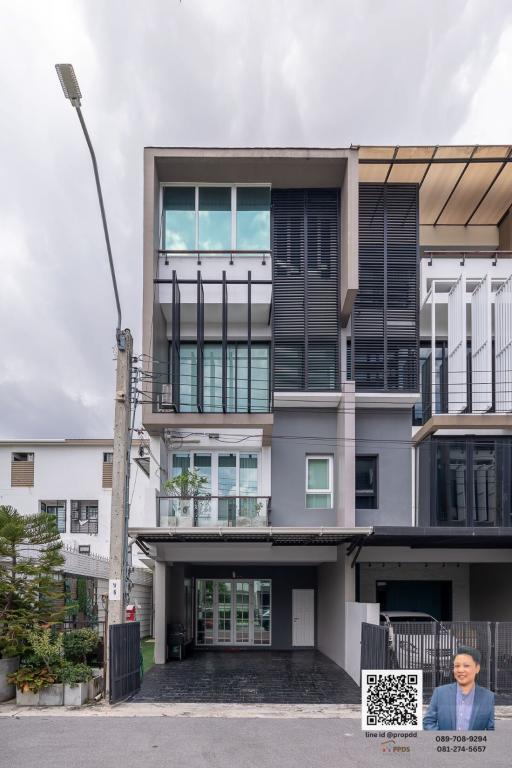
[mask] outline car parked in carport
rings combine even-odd
[[[455,652],[458,643],[452,632],[439,621],[429,614],[422,612],[389,610],[380,612],[380,624],[387,627],[389,631],[389,641],[392,658],[400,669],[423,669],[429,672],[435,665],[446,670],[450,665],[450,661]]]

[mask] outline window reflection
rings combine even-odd
[[[231,187],[205,187],[199,189],[199,241],[198,246],[200,250],[231,250]]]
[[[437,446],[437,518],[440,523],[460,524],[466,522],[466,443],[444,443]]]
[[[195,187],[165,187],[163,195],[164,220],[163,224],[164,234],[164,249],[171,250],[195,250]]]
[[[237,234],[236,249],[243,250],[270,250],[270,189],[259,187],[237,187],[237,200],[236,229]]]

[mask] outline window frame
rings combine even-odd
[[[243,456],[255,456],[257,461],[257,494],[245,494],[245,496],[257,498],[261,496],[262,478],[262,455],[261,450],[231,450],[227,447],[225,448],[213,449],[207,448],[196,450],[178,450],[170,451],[168,455],[168,477],[173,478],[173,460],[175,455],[181,455],[188,454],[189,458],[189,469],[195,468],[195,455],[209,455],[211,460],[210,471],[211,469],[211,487],[209,490],[205,489],[205,495],[210,495],[214,497],[226,497],[219,494],[219,456],[234,455],[236,460],[235,465],[236,481],[235,488],[236,492],[234,496],[240,496],[240,458]]]
[[[333,471],[333,454],[307,454],[305,458],[305,509],[311,510],[326,509],[333,509],[334,505]],[[315,460],[322,459],[328,461],[328,467],[329,489],[308,489],[309,461],[313,459]],[[308,497],[313,495],[330,495],[330,503],[328,506],[320,507],[311,507],[307,505]]]
[[[375,475],[374,489],[373,493],[358,490],[355,482],[355,509],[362,511],[375,510],[379,509],[379,500],[378,496],[379,482],[379,454],[356,454],[355,459],[356,466],[358,459],[371,460],[375,462],[375,466],[374,477]],[[372,497],[374,500],[374,506],[360,507],[358,505],[358,497],[367,499]],[[355,468],[355,481],[357,477],[357,465]]]
[[[47,508],[53,508],[57,509],[62,508],[64,512],[63,521],[63,530],[59,526],[59,522],[58,513],[55,517],[57,528],[59,533],[66,533],[67,525],[67,500],[39,500],[39,508],[40,512],[44,512],[46,514],[50,514]]]
[[[70,505],[70,533],[75,534],[80,534],[97,535],[99,530],[99,505],[97,500],[79,500],[73,499]],[[86,520],[87,525],[80,526],[80,520]],[[96,513],[95,516],[90,515],[94,509]],[[78,511],[78,518],[73,516]],[[75,504],[79,506],[76,510],[74,507]]]
[[[79,554],[91,555],[91,546],[89,545],[80,545],[79,544],[78,549]]]
[[[237,189],[249,187],[256,188],[268,188],[270,195],[272,190],[272,184],[264,182],[252,183],[239,183],[235,184],[224,182],[208,182],[204,183],[176,182],[168,182],[160,184],[160,248],[165,251],[165,230],[164,189],[168,187],[178,187],[193,188],[195,205],[194,213],[195,219],[195,254],[199,248],[199,192],[200,188],[231,188],[231,247],[226,249],[228,253],[237,250]],[[260,253],[261,249],[247,250],[247,254],[256,253]],[[269,219],[269,240],[271,223]],[[185,253],[177,255],[188,256]]]

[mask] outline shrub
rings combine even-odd
[[[48,687],[56,682],[58,678],[57,674],[46,667],[39,668],[35,668],[31,666],[22,666],[15,672],[7,676],[8,683],[15,685],[17,689],[25,693],[31,692],[35,693],[39,692],[42,688]]]
[[[64,656],[67,661],[74,662],[81,662],[85,665],[88,655],[93,653],[96,649],[100,640],[99,636],[95,630],[84,628],[65,633],[63,637],[63,644]]]
[[[71,687],[75,687],[80,683],[86,682],[92,678],[92,670],[87,665],[82,663],[74,664],[70,662],[64,662],[59,671],[58,675],[61,682],[70,686]]]
[[[34,667],[43,667],[52,668],[61,664],[63,657],[63,637],[61,633],[56,635],[49,629],[41,629],[28,632],[28,641],[31,651],[29,658]]]

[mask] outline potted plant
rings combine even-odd
[[[63,660],[63,639],[62,634],[55,633],[49,628],[32,630],[28,635],[29,650],[22,660],[22,665],[13,678],[18,691],[17,698],[17,704],[33,703],[27,699],[23,695],[29,692],[39,693],[39,704],[46,706],[62,705],[64,696],[64,688],[60,679]],[[34,679],[32,686],[26,679],[26,668],[31,671]]]
[[[64,686],[64,698],[63,703],[67,706],[80,706],[87,700],[89,692],[89,682],[93,676],[93,671],[88,665],[81,663],[64,662],[60,669],[59,677]]]
[[[201,475],[195,470],[183,469],[179,475],[166,481],[164,485],[164,489],[170,497],[179,497],[179,506],[175,507],[173,503],[173,516],[177,517],[176,511],[179,510],[179,516],[184,517],[190,517],[191,513],[191,501],[193,510],[197,498],[208,494],[203,493],[208,481],[206,477]]]
[[[35,667],[28,665],[19,667],[16,672],[10,674],[8,678],[10,683],[16,688],[16,702],[18,706],[38,706],[41,702],[41,690],[53,687],[57,680],[57,675],[45,667]]]
[[[57,621],[64,616],[68,609],[58,607],[58,601],[61,596],[61,585],[55,578],[55,572],[64,562],[61,552],[62,545],[54,518],[44,512],[27,516],[19,514],[13,507],[1,505],[0,510],[0,701],[8,700],[15,695],[15,687],[6,680],[17,670],[20,658],[28,648],[28,633],[36,627]]]

